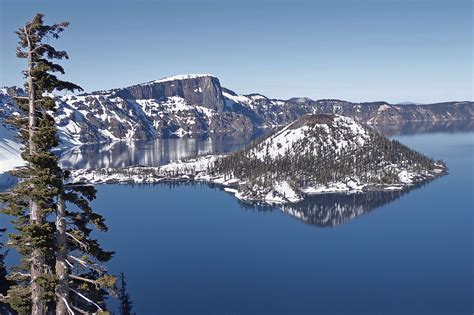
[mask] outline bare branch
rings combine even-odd
[[[80,264],[85,267],[89,267],[89,265],[83,260],[71,255],[68,255],[68,257],[74,260]]]
[[[85,296],[79,292],[71,288],[70,289],[71,291],[76,294],[83,299],[88,302],[92,304],[98,308],[102,313],[103,311],[103,309],[96,303]]]
[[[66,259],[65,262],[71,267],[69,268],[74,268],[74,265],[72,264]]]
[[[78,280],[90,283],[98,286],[99,284],[99,282],[91,279],[79,276],[72,274],[71,275],[70,273],[69,278]]]
[[[83,267],[88,268],[97,272],[100,274],[102,274],[106,271],[96,266],[91,265],[89,264],[85,261],[77,257],[70,255],[67,256],[72,259],[82,265]]]
[[[74,315],[75,315],[75,314],[71,308],[65,297],[61,297],[66,306],[69,313],[69,314]]]
[[[2,294],[0,294],[0,302],[3,303],[8,303],[9,296],[8,295],[6,296]]]
[[[66,298],[58,294],[55,295],[62,300],[66,306],[67,310],[70,315],[75,315],[74,311],[72,310],[70,305],[69,304]],[[71,307],[73,308],[75,307],[73,306]]]
[[[78,243],[86,250],[89,250],[89,246],[85,243],[76,238],[75,236],[68,232],[64,233],[69,236]]]
[[[71,307],[78,312],[82,314],[90,314],[90,313],[79,308],[73,305]]]

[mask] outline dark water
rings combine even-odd
[[[240,203],[231,195],[208,185],[98,185],[98,198],[92,205],[106,216],[110,231],[100,236],[105,248],[117,251],[109,269],[114,273],[125,272],[136,314],[473,314],[473,289],[474,131],[456,132],[451,131],[394,136],[401,142],[437,159],[446,160],[450,174],[427,184],[404,192],[320,196],[282,209],[250,206]]]

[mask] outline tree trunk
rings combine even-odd
[[[43,292],[43,288],[37,283],[36,279],[44,274],[44,270],[45,260],[43,255],[37,249],[33,251],[31,258],[30,272],[32,281],[31,282],[32,315],[41,315],[46,314],[46,305],[41,298]],[[34,201],[30,201],[30,207],[31,211],[30,216],[31,221],[34,221],[35,224],[41,224],[43,220],[37,214],[39,209]]]
[[[69,302],[68,277],[68,266],[66,262],[67,256],[67,246],[66,223],[66,213],[64,200],[61,192],[58,196],[56,224],[57,248],[55,271],[58,278],[58,282],[56,288],[56,295],[58,298],[56,306],[56,314],[59,315],[67,314],[68,310],[67,305]]]
[[[32,315],[41,315],[46,314],[46,305],[41,298],[43,291],[42,287],[37,283],[36,279],[44,274],[44,270],[45,260],[43,255],[38,250],[34,250],[31,259],[30,272],[32,281],[31,282],[31,289],[32,311]],[[27,27],[25,25],[24,29],[28,44],[28,81],[29,115],[28,126],[29,138],[28,142],[29,148],[29,155],[34,156],[36,149],[33,138],[36,127],[35,99],[36,97],[32,74],[33,66],[32,44],[29,35]],[[30,202],[30,221],[34,224],[43,224],[44,221],[37,203],[33,199]]]

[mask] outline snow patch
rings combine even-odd
[[[152,81],[147,84],[156,83],[160,83],[172,81],[181,80],[194,79],[204,77],[215,77],[214,75],[210,74],[181,74],[183,75],[178,75],[167,77],[157,80]]]

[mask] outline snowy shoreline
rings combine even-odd
[[[356,179],[349,178],[344,182],[335,182],[313,187],[307,187],[300,189],[292,187],[287,181],[273,183],[271,188],[258,189],[249,191],[245,186],[246,182],[237,178],[218,175],[212,175],[208,172],[222,155],[208,155],[184,161],[180,161],[157,167],[150,167],[136,166],[124,168],[84,169],[71,171],[71,182],[82,182],[90,184],[151,184],[173,182],[202,182],[221,186],[225,192],[231,193],[240,200],[248,202],[258,202],[268,204],[287,204],[294,203],[304,200],[307,196],[332,193],[351,193],[381,191],[393,191],[402,190],[418,183],[447,174],[446,169],[438,168],[432,171],[424,171],[417,173],[410,173],[402,170],[399,174],[399,182],[395,184],[383,184],[377,185],[361,183]]]

